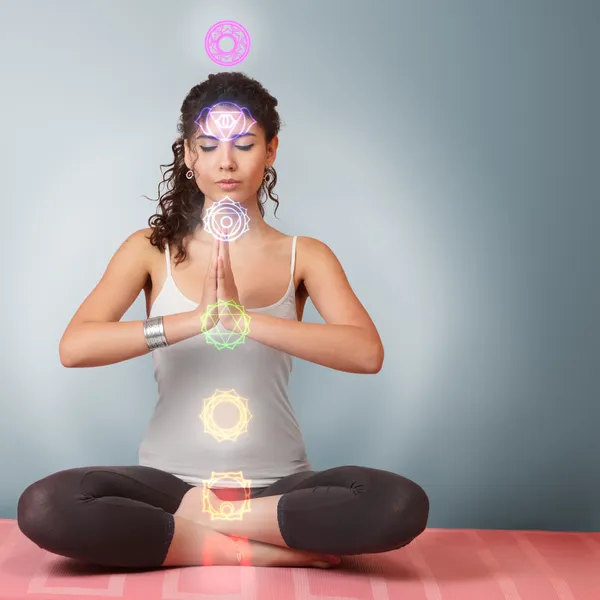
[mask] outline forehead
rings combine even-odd
[[[257,122],[253,119],[248,110],[232,103],[221,103],[209,108],[204,108],[195,122],[198,126],[197,130],[194,136],[195,139],[215,139],[223,141],[235,140],[240,137],[256,137],[260,128]]]

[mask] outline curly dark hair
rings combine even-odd
[[[203,225],[202,213],[205,200],[205,194],[198,189],[194,179],[188,180],[185,175],[188,169],[184,161],[184,140],[190,140],[199,127],[196,122],[202,110],[222,102],[232,102],[248,108],[254,120],[264,128],[267,144],[278,134],[281,124],[280,118],[276,108],[278,101],[257,81],[240,72],[222,72],[214,74],[210,74],[206,80],[192,88],[182,103],[180,117],[177,128],[180,135],[172,145],[174,159],[172,163],[160,165],[163,179],[158,185],[158,200],[147,198],[153,201],[158,201],[162,214],[155,213],[147,221],[152,230],[149,238],[152,245],[158,247],[162,253],[167,242],[177,248],[176,265],[184,261],[187,255],[185,240],[187,235],[193,232],[198,225]],[[264,204],[267,200],[267,196],[277,204],[274,211],[275,216],[279,206],[278,195],[274,193],[273,189],[277,182],[277,174],[273,166],[265,170],[265,176],[256,196],[261,216],[264,216]],[[161,195],[162,185],[167,185],[167,192]],[[163,166],[169,168],[163,172]]]

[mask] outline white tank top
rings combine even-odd
[[[207,342],[206,334],[200,334],[170,346],[153,350],[154,375],[158,388],[158,400],[139,449],[139,464],[166,471],[195,486],[200,485],[218,473],[221,478],[213,487],[241,487],[242,483],[220,474],[241,472],[247,487],[265,487],[288,475],[312,469],[307,457],[305,445],[295,413],[288,398],[288,383],[292,365],[292,356],[248,338],[232,349],[226,347],[221,349]],[[166,280],[150,311],[150,318],[194,310],[199,305],[182,294],[172,276],[168,243],[165,248],[167,271]],[[297,320],[294,279],[294,271],[297,235],[293,237],[291,257],[291,279],[285,295],[272,305],[250,311]],[[219,322],[212,339],[219,341],[218,331],[225,331]],[[235,398],[236,402],[218,400],[224,398]],[[229,345],[240,336],[235,333]]]

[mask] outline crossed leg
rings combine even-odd
[[[317,472],[310,471],[283,478],[261,492],[249,501],[250,511],[243,514],[242,519],[213,518],[204,509],[202,497],[203,488],[192,488],[184,497],[176,514],[228,536],[239,537],[284,547],[318,553],[341,555],[384,552],[405,546],[418,536],[426,527],[429,511],[429,497],[418,484],[400,475],[387,471],[362,466],[343,466]],[[211,493],[210,502],[217,512],[221,500],[227,500],[237,513],[245,503],[243,498],[233,499],[234,494],[243,490],[220,490]]]

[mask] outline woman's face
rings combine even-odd
[[[262,183],[265,169],[271,166],[275,159],[278,142],[277,135],[267,146],[264,130],[257,122],[248,127],[248,120],[241,119],[239,110],[235,115],[232,111],[230,123],[235,123],[232,127],[218,129],[213,123],[209,128],[205,124],[197,130],[191,138],[184,141],[186,166],[193,170],[198,188],[213,202],[221,200],[226,196],[233,200],[242,203],[256,199],[256,194]],[[221,181],[231,179],[238,183],[226,184]]]

